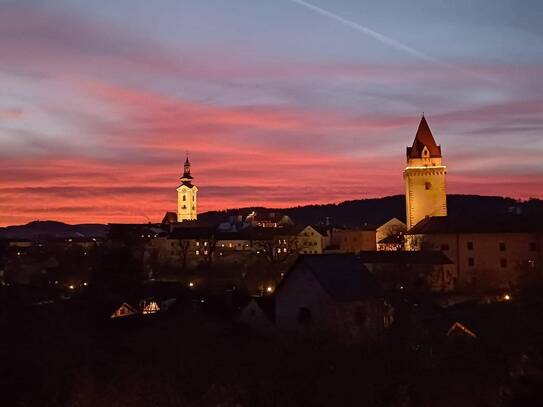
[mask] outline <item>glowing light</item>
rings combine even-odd
[[[153,314],[158,312],[159,310],[160,312],[160,308],[158,305],[155,301],[151,301],[145,306],[143,310],[143,314]]]
[[[272,293],[273,292],[273,288],[272,286],[268,286],[266,289],[266,290],[268,293]]]
[[[70,284],[68,288],[71,290],[74,290],[75,288],[76,287],[72,284]]]
[[[511,296],[509,294],[505,294],[503,298],[505,298],[503,299],[507,301],[511,300]]]
[[[189,287],[194,287],[194,283],[193,282],[189,282]]]

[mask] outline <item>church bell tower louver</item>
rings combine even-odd
[[[446,166],[442,164],[441,146],[437,144],[423,114],[412,146],[407,148],[407,165],[403,174],[406,188],[406,217],[408,230],[426,217],[447,215],[446,188],[445,178],[446,174]]]

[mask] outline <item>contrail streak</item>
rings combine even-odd
[[[303,0],[290,0],[291,2],[305,7],[321,15],[332,19],[363,33],[386,45],[411,55],[412,56],[431,62],[443,65],[443,63],[428,55],[391,38],[377,32],[360,24],[314,5]]]

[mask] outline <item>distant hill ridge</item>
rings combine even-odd
[[[199,215],[199,220],[207,224],[219,223],[227,220],[229,216],[240,215],[245,216],[254,211],[266,213],[271,212],[280,212],[288,215],[296,222],[306,224],[323,224],[328,219],[331,224],[341,226],[359,226],[363,225],[378,226],[394,217],[405,221],[405,198],[402,194],[386,197],[346,201],[336,204],[309,205],[289,208],[276,208],[250,207],[207,212]],[[486,218],[490,219],[508,214],[513,214],[542,219],[543,215],[543,201],[538,199],[531,199],[527,201],[520,201],[510,198],[494,196],[464,195],[448,195],[448,213],[451,218],[463,217]],[[30,239],[48,236],[65,238],[70,237],[98,237],[107,235],[108,226],[100,224],[85,224],[71,225],[54,221],[34,221],[25,225],[11,226],[0,228],[0,237]]]

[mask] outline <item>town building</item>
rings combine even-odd
[[[543,256],[543,225],[525,220],[521,217],[513,215],[505,216],[492,220],[470,219],[452,219],[448,217],[433,217],[425,219],[407,232],[406,237],[407,250],[438,250],[443,252],[453,261],[458,281],[458,287],[465,291],[477,291],[508,290],[518,285],[525,276],[541,272]]]
[[[360,251],[367,251],[376,250],[376,230],[372,227],[359,227],[355,228],[332,228],[331,233],[330,246],[327,251],[329,253],[357,253]]]
[[[304,254],[322,254],[324,250],[330,243],[330,236],[329,231],[324,228],[318,226],[306,225],[297,235],[297,248],[299,253]]]
[[[187,155],[184,167],[184,172],[181,178],[181,184],[177,189],[178,196],[177,213],[177,221],[179,222],[195,220],[197,219],[198,207],[198,196],[197,198],[198,188],[193,183],[193,178],[191,174],[191,164]]]
[[[312,336],[319,333],[332,336],[344,343],[368,343],[380,338],[384,329],[386,309],[379,283],[354,254],[325,254],[323,255],[301,255],[288,271],[278,286],[275,293],[275,316],[277,328],[282,331],[289,332],[308,333]]]
[[[295,225],[291,218],[287,215],[275,212],[271,212],[267,213],[254,211],[246,217],[245,223],[253,227],[273,228],[282,227],[289,227]]]
[[[404,246],[404,235],[407,229],[407,225],[403,222],[396,218],[393,218],[388,221],[376,229],[376,238],[377,250],[386,251],[392,251],[403,250]]]
[[[406,209],[407,229],[410,229],[426,217],[435,216],[447,216],[447,210],[445,176],[446,176],[446,167],[442,162],[442,153],[441,148],[436,142],[424,116],[421,120],[412,146],[407,148],[407,165],[404,171],[406,198]]]
[[[376,277],[385,290],[399,290],[411,293],[446,292],[455,291],[457,278],[453,262],[442,251],[366,251],[358,253],[358,257],[361,261]]]

